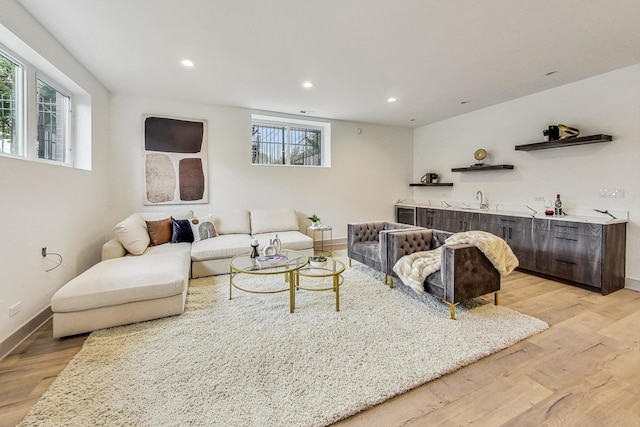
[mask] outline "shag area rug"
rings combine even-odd
[[[420,296],[399,283],[393,290],[384,285],[379,274],[359,264],[345,270],[339,312],[335,312],[335,296],[332,291],[314,292],[298,290],[295,314],[289,314],[288,293],[257,295],[234,290],[233,300],[229,300],[228,275],[191,280],[186,311],[183,315],[94,332],[88,338],[83,347],[25,418],[21,425],[72,426],[103,425],[168,426],[196,425],[243,426],[318,426],[332,423],[457,369],[548,328],[545,322],[480,299],[458,308],[456,321],[449,320],[449,307],[428,295]],[[279,275],[270,278],[253,276],[238,277],[244,287],[283,287],[283,278]],[[312,284],[301,278],[301,286]]]

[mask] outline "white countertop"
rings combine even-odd
[[[602,224],[609,224],[624,223],[628,222],[628,213],[625,211],[616,211],[610,212],[618,219],[613,219],[609,215],[586,209],[571,209],[568,214],[562,216],[548,215],[544,214],[544,208],[536,209],[537,213],[524,206],[501,204],[491,204],[488,209],[480,209],[479,206],[469,205],[458,202],[446,202],[452,207],[443,206],[442,201],[440,205],[428,202],[401,201],[394,204],[397,206],[426,208],[450,211],[472,212],[485,214],[502,215],[539,219],[556,220],[587,223]]]

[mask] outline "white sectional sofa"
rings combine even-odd
[[[56,292],[52,298],[53,324],[54,337],[67,336],[105,328],[184,313],[189,277],[201,277],[229,273],[229,262],[233,256],[250,252],[252,239],[257,239],[261,249],[278,235],[284,249],[296,250],[313,256],[313,239],[300,231],[307,220],[293,209],[272,210],[240,210],[211,215],[193,216],[193,212],[179,213],[135,213],[118,223],[114,229],[116,237],[104,244],[102,250],[102,261],[69,282]],[[160,243],[166,240],[167,221],[175,227],[171,230],[176,231],[175,224],[189,224],[198,238],[193,242]]]
[[[300,251],[309,256],[313,256],[313,239],[302,232],[305,218],[292,209],[273,209],[271,210],[234,210],[211,216],[216,236],[189,244],[191,259],[191,277],[195,278],[229,273],[229,262],[232,257],[251,251],[251,239],[257,239],[261,249],[277,236],[282,241],[282,248]],[[102,260],[133,255],[126,247],[132,247],[126,240],[132,238],[126,233],[137,234],[147,234],[146,222],[171,217],[169,213],[138,213],[132,215],[116,226],[116,236],[102,247]],[[182,251],[177,245],[186,245],[182,243],[165,243],[157,246],[146,246],[142,255]],[[189,217],[189,213],[172,216],[181,219]],[[138,229],[136,231],[122,230],[123,227]],[[205,218],[209,215],[201,215],[194,218]]]

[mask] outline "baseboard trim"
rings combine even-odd
[[[2,342],[0,342],[0,360],[2,360],[12,352],[19,345],[42,325],[52,317],[52,312],[50,306],[48,306],[33,317],[17,330]]]
[[[640,280],[636,279],[626,278],[625,288],[634,290],[640,292]]]

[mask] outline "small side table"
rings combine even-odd
[[[295,286],[296,290],[317,291],[333,290],[335,293],[335,297],[336,311],[340,311],[340,287],[344,281],[342,274],[347,266],[342,261],[328,257],[326,265],[319,267],[313,267],[308,264],[294,271]],[[304,287],[300,286],[300,277],[315,278],[331,278],[331,286],[327,287]]]
[[[322,255],[329,257],[333,256],[332,251],[332,227],[327,225],[320,225],[316,226],[306,226],[306,234],[314,239],[314,250],[315,254]],[[324,238],[328,235],[328,241]]]

